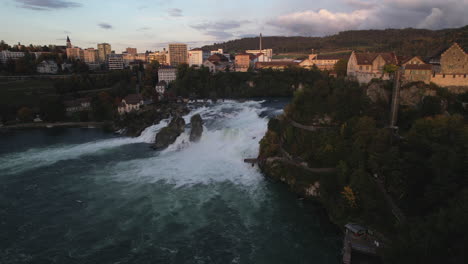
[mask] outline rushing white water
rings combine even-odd
[[[126,164],[117,164],[116,176],[127,173],[126,168],[138,168],[139,173],[135,173],[135,177],[145,177],[151,181],[164,180],[180,185],[196,182],[197,176],[208,175],[208,177],[203,177],[203,181],[220,180],[222,176],[214,176],[214,174],[222,174],[240,168],[239,174],[242,181],[246,181],[252,169],[247,166],[239,166],[243,158],[255,156],[258,150],[258,142],[264,133],[266,128],[267,120],[259,117],[259,113],[267,109],[261,109],[261,102],[250,101],[243,103],[228,101],[207,107],[196,108],[183,118],[188,122],[193,115],[200,114],[205,121],[204,134],[198,144],[191,144],[188,140],[189,128],[169,148],[155,155],[153,164],[161,164],[165,166],[157,165],[159,174],[155,175],[149,172],[155,171],[154,166],[141,166],[141,160],[130,161]],[[54,145],[44,148],[36,148],[21,152],[11,153],[0,157],[0,171],[11,173],[18,173],[23,171],[51,165],[60,161],[76,159],[86,155],[97,155],[125,145],[140,143],[154,143],[156,133],[168,124],[169,120],[164,120],[157,124],[146,128],[139,137],[134,138],[122,137],[95,141],[82,144],[66,145]],[[174,175],[186,175],[191,179],[184,179]],[[193,178],[188,175],[195,174]]]
[[[203,107],[188,106],[193,110],[184,118],[187,122],[195,114],[200,114],[204,121],[204,132],[199,142],[189,142],[190,123],[174,143],[161,152],[149,148],[157,133],[170,120],[148,127],[138,138],[110,137],[97,130],[83,131],[79,129],[23,131],[0,139],[0,146],[7,146],[0,153],[0,219],[4,228],[0,228],[0,237],[8,238],[0,246],[0,263],[123,263],[168,263],[338,263],[341,238],[335,239],[333,233],[324,229],[314,211],[304,214],[304,205],[283,188],[264,179],[257,168],[243,162],[243,158],[257,157],[260,140],[267,128],[267,120],[281,108],[281,102],[243,102],[228,101]],[[48,147],[36,147],[47,142],[56,142]],[[21,152],[17,151],[27,147],[31,149]]]
[[[167,149],[157,153],[152,157],[140,160],[132,160],[111,165],[107,170],[112,170],[117,180],[132,181],[138,180],[146,182],[162,181],[179,186],[227,181],[248,186],[254,185],[262,178],[256,169],[243,162],[243,158],[254,157],[258,154],[259,141],[265,132],[267,124],[267,120],[258,116],[262,109],[258,107],[246,106],[241,104],[234,112],[223,112],[222,108],[233,110],[231,106],[227,108],[223,105],[201,111],[197,111],[207,123],[213,124],[205,127],[201,140],[196,143],[189,143],[189,128]],[[216,118],[212,119],[213,114],[217,114]]]

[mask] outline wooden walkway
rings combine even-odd
[[[329,129],[334,127],[313,126],[307,125],[305,125],[301,124],[291,119],[290,117],[286,116],[285,116],[289,123],[294,127],[308,131],[313,132],[324,129]]]

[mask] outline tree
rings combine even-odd
[[[23,107],[19,109],[17,115],[18,119],[23,122],[31,122],[33,118],[33,114],[31,109],[26,107]]]
[[[387,64],[383,67],[383,71],[386,73],[393,73],[397,71],[398,70],[398,66],[396,65],[391,64]]]
[[[337,75],[341,77],[346,76],[347,72],[347,68],[348,60],[346,59],[340,59],[334,66],[334,71],[335,71]]]

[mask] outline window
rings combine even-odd
[[[362,70],[364,68],[361,66],[360,65],[359,70]]]

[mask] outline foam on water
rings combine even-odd
[[[216,113],[215,119],[218,124],[212,127],[204,127],[204,132],[199,142],[195,143],[189,142],[189,128],[166,150],[156,153],[151,157],[143,159],[126,161],[115,164],[104,170],[112,170],[112,174],[115,179],[121,181],[155,182],[162,181],[179,187],[200,184],[208,184],[227,181],[246,186],[254,186],[263,179],[258,170],[243,162],[243,158],[254,157],[258,154],[259,142],[267,127],[267,120],[259,117],[258,113],[265,110],[261,108],[259,104],[237,104],[233,102],[226,104],[221,104],[197,112],[203,117],[206,123]]]
[[[258,143],[267,128],[267,120],[259,117],[260,112],[267,110],[261,106],[261,102],[250,101],[244,102],[226,101],[194,109],[183,118],[188,122],[193,115],[200,114],[205,122],[204,132],[200,141],[194,144],[189,142],[189,128],[166,150],[159,152],[154,152],[153,156],[149,158],[132,160],[110,165],[108,169],[113,171],[117,179],[145,180],[151,182],[163,180],[177,186],[191,185],[191,184],[230,180],[237,183],[249,184],[259,179],[259,174],[256,169],[243,163],[244,158],[257,156],[258,150]],[[82,144],[68,145],[56,145],[46,148],[30,149],[24,152],[11,153],[0,157],[0,170],[10,174],[51,165],[60,161],[77,159],[83,156],[104,154],[115,148],[130,144],[143,143],[154,143],[156,133],[168,124],[169,120],[163,120],[158,124],[146,128],[139,137],[135,138],[122,137],[95,141]]]
[[[4,171],[8,173],[16,173],[44,166],[48,166],[60,161],[74,159],[78,158],[82,156],[104,152],[114,148],[129,144],[144,143],[154,143],[155,134],[162,128],[168,124],[168,120],[162,120],[159,124],[153,125],[144,130],[139,137],[134,138],[124,137],[100,140],[95,141],[82,144],[66,145],[55,145],[45,148],[35,148],[22,152],[11,153],[0,157],[0,171]]]

